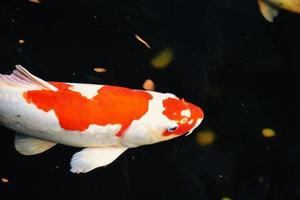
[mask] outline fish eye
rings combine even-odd
[[[167,129],[169,131],[167,132],[172,132],[176,130],[178,127],[179,126],[172,126]]]

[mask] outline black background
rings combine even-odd
[[[203,1],[163,0],[159,1],[141,0],[95,0],[85,1],[41,0],[40,5],[24,0],[1,1],[0,6],[0,73],[10,73],[16,64],[21,64],[34,74],[46,80],[108,84],[140,89],[144,80],[150,77],[156,84],[156,90],[162,92],[171,92],[200,106],[205,111],[205,119],[200,126],[192,135],[157,144],[128,150],[118,159],[108,167],[100,168],[86,174],[76,175],[69,172],[69,162],[72,155],[80,149],[60,145],[40,155],[25,157],[14,151],[13,132],[0,126],[0,176],[8,179],[10,183],[0,183],[0,199],[24,198],[53,199],[63,198],[72,199],[193,199],[202,200],[221,199],[226,196],[236,200],[300,199],[300,176],[299,103],[300,29],[300,16],[282,10],[273,23],[269,23],[261,16],[256,0],[219,0]],[[167,46],[175,51],[175,59],[166,69],[158,70],[150,66],[150,59]],[[213,130],[218,138],[210,147],[200,146],[195,142],[196,131],[208,129]],[[267,127],[274,129],[277,134],[272,138],[264,138],[261,134],[261,130]],[[147,49],[135,39],[134,34],[140,35],[151,45],[152,49]],[[93,71],[94,66],[105,66],[108,71],[102,75]],[[24,44],[17,43],[21,39],[25,40]]]

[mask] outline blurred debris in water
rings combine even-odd
[[[145,82],[143,84],[143,88],[146,90],[154,91],[155,90],[155,86],[154,82],[150,79],[149,79],[145,80]]]
[[[196,133],[196,140],[197,144],[199,144],[201,146],[207,146],[213,144],[216,138],[216,136],[214,132],[210,130],[203,130],[205,131],[200,131]]]
[[[262,135],[267,138],[275,137],[276,135],[276,133],[273,129],[269,128],[265,128],[263,129],[262,130]]]
[[[135,38],[139,41],[146,47],[149,49],[151,49],[150,45],[143,39],[139,36],[140,35],[135,34]]]
[[[232,200],[232,199],[228,197],[224,197],[220,200]]]
[[[19,39],[18,42],[20,44],[24,44],[26,42],[22,39]]]
[[[98,68],[94,68],[94,71],[98,73],[103,73],[107,71],[104,67],[96,67]]]
[[[155,56],[152,58],[151,63],[152,66],[157,69],[162,69],[170,65],[174,58],[174,50],[170,48],[166,48],[161,51]]]
[[[3,177],[4,178],[1,178],[2,183],[8,183],[10,181],[8,179]]]
[[[30,0],[28,1],[34,3],[39,4],[41,2],[38,0]]]

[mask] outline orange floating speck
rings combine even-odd
[[[143,84],[143,88],[146,90],[154,91],[155,90],[155,86],[154,82],[150,79],[149,79],[145,80],[145,82]]]
[[[104,68],[102,67],[96,67],[98,68],[94,68],[94,71],[98,73],[102,73],[108,71]]]

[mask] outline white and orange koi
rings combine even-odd
[[[187,133],[191,133],[201,122],[204,116],[202,110],[198,107],[181,99],[170,93],[160,93],[152,91],[136,90],[113,86],[77,83],[47,82],[33,75],[18,64],[11,75],[0,75],[0,124],[19,133],[15,137],[15,149],[23,155],[32,155],[44,152],[58,143],[71,146],[84,148],[83,150],[73,155],[71,162],[71,171],[75,173],[84,173],[109,164],[122,154],[126,149],[168,140]]]

